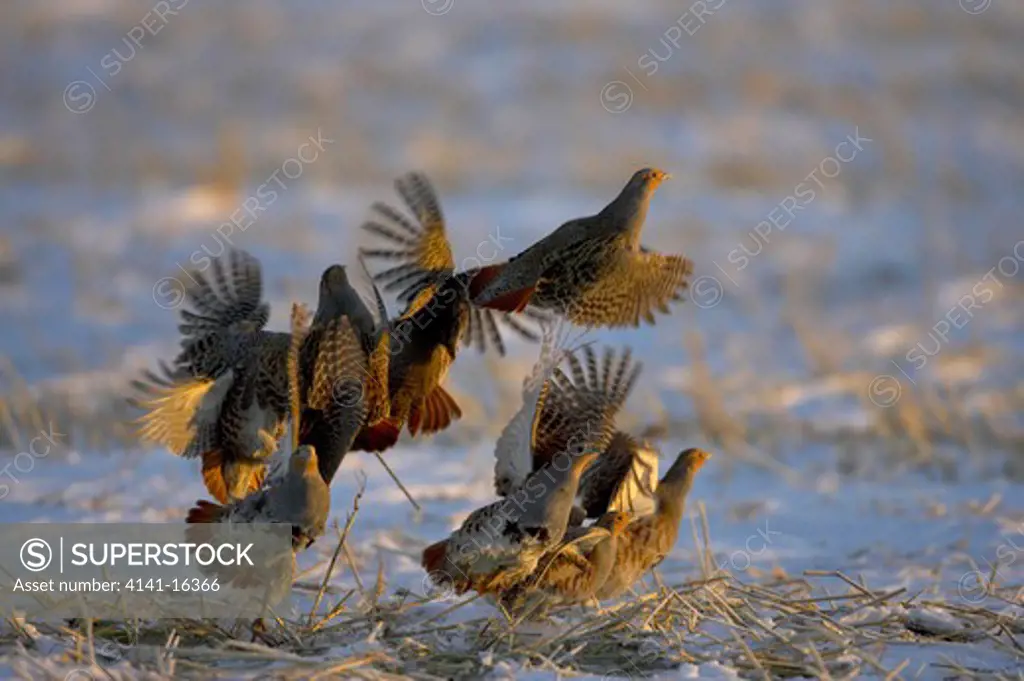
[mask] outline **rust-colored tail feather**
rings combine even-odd
[[[408,425],[409,433],[414,436],[420,432],[427,434],[434,433],[445,429],[455,420],[462,417],[461,409],[453,397],[439,385],[424,400],[420,407],[412,409],[409,416]]]
[[[480,306],[490,309],[512,313],[518,313],[523,311],[529,303],[536,289],[535,285],[526,288],[501,295],[486,303]]]
[[[492,281],[500,274],[505,265],[503,264],[488,265],[481,268],[473,277],[469,283],[469,293],[471,301]]]
[[[356,451],[362,451],[379,452],[384,451],[394,446],[400,436],[401,424],[389,419],[385,419],[371,426],[367,426],[360,430],[351,448]]]
[[[186,523],[211,523],[218,522],[224,511],[224,506],[203,500],[199,500],[194,507],[190,509],[186,517]]]
[[[431,575],[435,573],[444,571],[447,545],[447,540],[442,540],[427,547],[423,550],[421,564],[424,569]]]

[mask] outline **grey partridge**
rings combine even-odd
[[[657,565],[670,553],[675,544],[687,497],[696,474],[710,457],[708,453],[696,448],[684,450],[659,482],[655,491],[656,507],[653,513],[633,519],[618,539],[615,564],[616,568],[595,594],[596,598],[603,600],[614,598],[622,594],[648,570]]]
[[[658,169],[646,168],[635,173],[617,197],[596,215],[571,220],[505,263],[486,266],[472,276],[470,296],[474,304],[498,311],[513,312],[523,310],[528,305],[555,313],[578,325],[597,327],[638,327],[641,322],[655,323],[654,312],[669,313],[669,302],[681,299],[692,271],[692,262],[681,255],[666,255],[648,250],[639,243],[650,200],[656,189],[670,175]]]

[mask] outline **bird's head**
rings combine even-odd
[[[617,197],[603,209],[601,214],[615,223],[626,223],[619,224],[619,228],[628,229],[633,233],[635,241],[639,238],[639,232],[646,217],[647,206],[655,191],[662,182],[671,176],[667,173],[657,168],[644,168],[635,172]],[[634,248],[640,245],[636,241]]]
[[[326,295],[337,294],[350,287],[345,266],[336,264],[328,267],[322,274],[320,284],[320,291],[321,295]]]
[[[295,449],[291,455],[289,462],[291,472],[300,475],[311,470],[318,473],[318,462],[315,448],[311,445],[302,445]]]
[[[629,183],[639,189],[644,189],[648,191],[652,191],[658,187],[664,181],[671,178],[671,174],[656,168],[644,168],[635,172]]]
[[[669,482],[683,479],[689,474],[694,474],[711,458],[711,454],[698,448],[688,448],[679,454],[676,460],[663,477],[662,482]]]
[[[646,187],[652,189],[657,188],[658,185],[668,179],[672,179],[672,174],[658,168],[642,168],[635,172],[629,182],[639,187]]]
[[[698,448],[690,448],[680,453],[676,460],[659,482],[656,493],[660,500],[664,501],[666,497],[684,496],[690,489],[695,475],[712,455]]]
[[[346,267],[336,264],[328,267],[321,276],[318,304],[313,323],[321,324],[345,314],[352,315],[364,309],[365,305],[359,294],[352,285],[347,275]]]

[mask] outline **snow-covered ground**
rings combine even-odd
[[[703,504],[716,564],[745,584],[805,576],[818,594],[848,592],[842,580],[805,571],[839,571],[874,591],[908,590],[878,609],[908,625],[906,637],[873,650],[881,666],[906,678],[948,677],[950,661],[979,672],[1021,673],[1020,614],[981,591],[995,565],[998,586],[1024,585],[1024,472],[1023,233],[1024,129],[1024,8],[1013,2],[759,2],[515,3],[485,7],[462,1],[407,3],[36,1],[16,0],[0,10],[0,351],[4,403],[13,409],[17,435],[4,420],[0,464],[12,464],[39,428],[53,426],[65,444],[46,457],[22,456],[0,504],[4,521],[177,522],[203,491],[194,464],[130,444],[117,424],[128,378],[174,350],[176,288],[183,267],[223,248],[225,236],[263,260],[274,328],[285,329],[290,300],[313,301],[320,271],[333,261],[353,265],[359,226],[372,200],[394,200],[389,180],[414,167],[435,178],[460,261],[500,231],[509,256],[563,220],[599,209],[640,165],[656,165],[674,173],[653,201],[644,237],[650,246],[684,252],[697,263],[692,300],[644,330],[598,333],[599,343],[631,345],[646,367],[621,425],[656,435],[665,467],[682,447],[698,445],[716,453],[697,481],[677,550],[658,572],[666,585],[702,577],[695,540]],[[362,475],[367,488],[351,537],[362,582],[373,583],[382,559],[388,595],[425,592],[417,552],[491,497],[492,447],[536,348],[514,341],[507,359],[463,353],[449,378],[466,414],[450,431],[429,441],[403,441],[386,459],[424,509],[417,514],[374,458],[349,456],[333,488],[333,518],[343,525]],[[942,626],[923,601],[1004,611],[1019,644],[912,634]],[[725,659],[687,663],[665,678],[751,675]],[[494,677],[549,678],[552,672],[495,657]],[[328,538],[302,559],[314,582],[335,547]],[[479,601],[444,617],[453,622],[497,615]],[[18,410],[27,400],[16,374],[42,408],[39,423]],[[41,676],[11,651],[4,671]],[[248,205],[264,209],[241,226],[222,227]],[[342,592],[357,585],[347,565],[331,582]],[[58,660],[38,641],[33,654],[44,665]],[[444,598],[418,615],[426,619],[453,604]]]

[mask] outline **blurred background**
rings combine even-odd
[[[696,269],[692,298],[650,328],[597,335],[601,342],[632,345],[647,367],[621,424],[658,442],[668,462],[685,443],[718,452],[702,496],[716,496],[737,472],[755,475],[716,517],[751,517],[796,489],[834,494],[845,486],[898,480],[898,487],[968,480],[970,500],[1010,497],[1024,476],[1024,286],[1024,69],[1024,5],[1013,0],[807,0],[558,3],[431,0],[382,3],[161,0],[7,0],[0,8],[0,264],[3,447],[13,455],[50,423],[67,439],[58,455],[20,460],[30,484],[13,485],[7,508],[33,518],[86,509],[112,514],[129,502],[142,517],[176,517],[202,491],[192,466],[134,446],[123,402],[129,378],[175,352],[177,291],[185,269],[233,244],[262,259],[274,329],[285,329],[291,300],[313,303],[321,269],[335,261],[354,266],[362,223],[373,200],[396,201],[390,182],[411,168],[426,171],[438,188],[459,261],[498,228],[511,255],[568,219],[598,211],[643,166],[660,166],[675,176],[657,191],[644,232],[647,245],[693,258]],[[489,497],[490,444],[516,406],[519,384],[537,349],[514,341],[508,359],[463,352],[449,379],[466,417],[432,442],[404,444],[391,460],[422,503],[447,499],[452,514]],[[405,514],[404,501],[372,460],[354,456],[345,467],[372,470],[386,499]],[[448,462],[424,473],[423,460]],[[438,510],[437,527],[452,523]]]

